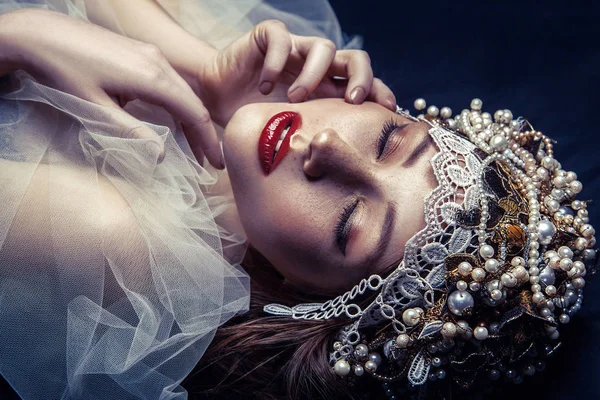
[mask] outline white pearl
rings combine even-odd
[[[451,338],[455,336],[457,332],[457,328],[455,324],[451,322],[445,322],[443,326],[441,331],[442,335],[446,337]]]
[[[532,298],[533,302],[537,304],[541,303],[544,299],[544,295],[540,292],[537,292],[533,294]]]
[[[482,108],[482,104],[483,104],[482,100],[478,98],[474,98],[471,102],[470,105],[471,109],[475,111],[480,111]]]
[[[580,229],[580,232],[584,238],[589,239],[590,239],[594,236],[595,232],[594,228],[589,224],[584,224],[586,225],[582,225]]]
[[[488,338],[488,331],[486,327],[476,327],[473,332],[474,336],[477,340],[484,340]]]
[[[471,276],[475,282],[479,282],[483,281],[485,279],[486,275],[486,273],[484,269],[480,268],[476,268],[472,270]]]
[[[440,116],[445,119],[446,119],[450,118],[452,114],[452,110],[448,107],[443,107],[440,111]]]
[[[494,250],[492,246],[488,245],[484,245],[480,247],[479,252],[482,257],[486,259],[492,258],[494,254]]]
[[[401,334],[397,336],[396,340],[396,344],[402,349],[407,348],[410,341],[410,337],[406,334]]]
[[[557,252],[560,257],[563,258],[571,258],[573,257],[573,253],[571,249],[569,247],[565,246],[560,246]]]
[[[427,114],[433,117],[437,117],[439,114],[439,110],[436,106],[432,105],[427,110]]]
[[[573,261],[569,258],[564,258],[560,261],[559,265],[560,269],[564,271],[567,271],[571,269],[573,265]]]
[[[367,372],[372,373],[376,372],[377,368],[378,367],[376,363],[372,361],[367,361],[365,364],[364,368]]]
[[[350,364],[345,360],[339,360],[335,363],[334,368],[334,372],[339,376],[346,376],[350,373],[351,369]]]
[[[356,355],[360,358],[365,357],[368,355],[368,347],[364,344],[359,344],[358,346],[357,344],[355,351]]]
[[[554,296],[556,294],[557,290],[555,286],[553,285],[548,285],[545,289],[546,294],[550,296]]]
[[[377,353],[373,352],[375,353],[371,353],[368,355],[369,361],[373,361],[378,366],[380,365],[382,361],[381,356]]]
[[[494,273],[496,273],[497,272],[499,267],[499,262],[495,259],[491,258],[485,261],[485,268],[487,272]]]
[[[501,277],[501,281],[503,285],[509,288],[515,287],[516,286],[518,282],[516,277],[511,274],[507,273],[503,273]]]
[[[414,104],[414,108],[418,111],[424,110],[426,107],[426,102],[423,98],[419,98],[415,100]]]
[[[414,326],[418,324],[420,319],[420,313],[418,313],[415,309],[409,308],[404,311],[402,316],[403,320],[404,323],[409,326]]]
[[[493,289],[495,290],[492,290],[490,295],[493,300],[500,300],[503,296],[502,291],[497,289]]]
[[[468,286],[467,282],[461,280],[457,282],[456,286],[458,290],[462,291],[467,290]]]
[[[525,265],[525,261],[523,257],[518,256],[511,258],[511,265],[515,266],[516,267],[523,266]]]
[[[508,147],[508,143],[505,137],[501,134],[498,134],[493,136],[490,140],[489,145],[495,150],[499,152],[503,151]]]
[[[583,188],[583,187],[580,181],[574,180],[576,181],[572,181],[569,185],[569,187],[573,193],[577,194],[581,192]]]
[[[469,292],[465,291],[453,291],[448,297],[447,302],[449,310],[454,314],[458,316],[469,315],[474,305],[474,300],[472,296]]]
[[[574,288],[579,289],[583,288],[585,285],[585,280],[582,278],[576,278],[571,281],[571,282]]]
[[[459,262],[458,269],[459,273],[463,276],[467,276],[471,273],[472,269],[472,265],[469,263],[465,261],[464,261],[460,263]]]
[[[364,373],[364,368],[360,365],[355,365],[354,368],[354,374],[357,376],[362,376]]]

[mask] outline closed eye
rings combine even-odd
[[[338,217],[338,221],[334,228],[334,236],[336,245],[340,251],[345,257],[346,253],[346,248],[348,240],[351,230],[351,225],[350,220],[359,203],[360,199],[356,198],[353,202],[347,205],[342,211]]]
[[[404,124],[399,124],[392,118],[391,118],[383,124],[382,129],[376,144],[376,159],[380,161],[388,157],[395,148],[397,146],[390,146],[390,139],[409,125],[408,123]]]

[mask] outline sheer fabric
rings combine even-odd
[[[160,135],[167,151],[160,163],[154,146],[144,139],[126,139],[105,108],[37,83],[21,70],[0,82],[0,316],[0,372],[23,399],[187,399],[187,395],[180,383],[202,356],[218,327],[235,315],[247,311],[249,300],[249,278],[238,264],[245,250],[245,238],[228,231],[223,227],[234,202],[226,185],[226,174],[202,167],[196,162],[178,126],[166,112],[138,101],[128,104],[127,109]],[[163,0],[163,5],[188,31],[221,48],[263,19],[276,18],[285,21],[293,33],[329,37],[341,48],[345,43],[335,16],[326,0],[295,2],[224,1]],[[0,13],[21,7],[43,7],[87,19],[87,7],[97,7],[111,21],[110,1],[52,0],[27,2],[0,0]],[[360,47],[360,38],[354,38],[346,47]],[[115,18],[112,30],[120,31]]]

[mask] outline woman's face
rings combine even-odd
[[[239,109],[226,127],[224,139],[225,159],[242,224],[252,245],[266,257],[287,280],[304,288],[331,291],[345,290],[371,274],[380,273],[401,259],[406,241],[424,226],[424,197],[437,185],[429,162],[437,151],[428,132],[429,126],[423,122],[414,122],[373,103],[351,105],[340,99],[321,99],[296,104],[276,103],[251,104]],[[283,143],[289,140],[289,150],[276,155],[275,167],[271,166],[274,146],[267,145],[261,134],[265,126],[273,128],[278,139],[280,134],[272,120],[279,115],[282,126],[293,125],[289,132],[298,127]]]

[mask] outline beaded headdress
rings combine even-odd
[[[502,373],[516,382],[542,368],[538,358],[550,354],[560,345],[558,326],[567,322],[581,307],[586,274],[593,272],[597,261],[595,231],[590,224],[585,202],[574,198],[583,189],[575,173],[564,171],[553,156],[552,141],[522,119],[514,119],[510,110],[498,110],[493,116],[481,110],[482,100],[473,99],[470,110],[464,110],[454,119],[449,108],[428,107],[425,115],[413,117],[405,110],[398,109],[399,113],[414,120],[426,121],[431,127],[429,132],[439,151],[431,161],[438,185],[425,199],[425,227],[407,242],[401,264],[386,277],[371,275],[347,292],[325,303],[302,304],[291,307],[275,304],[264,306],[264,312],[306,320],[345,318],[350,321],[338,334],[332,345],[329,362],[335,373],[342,377],[361,379],[367,375],[384,382],[406,380],[412,385],[421,385],[430,380],[450,378],[462,387],[470,387],[477,375],[486,374],[492,379],[498,379]],[[361,296],[375,292],[376,298],[364,308],[359,305]],[[415,103],[416,110],[425,110],[425,100],[419,98]]]

